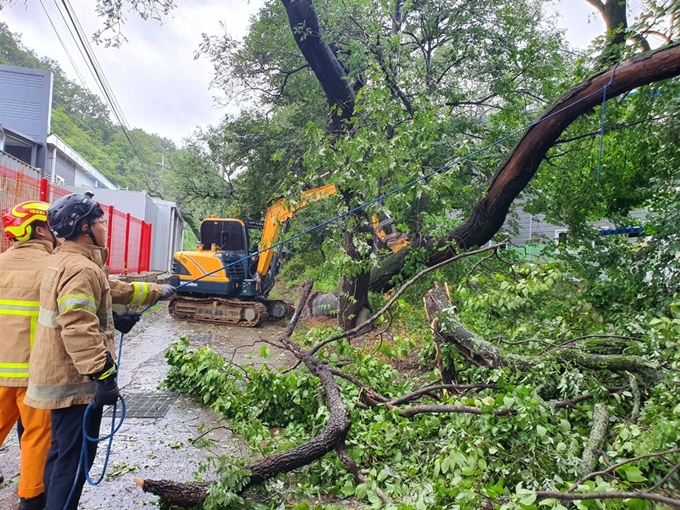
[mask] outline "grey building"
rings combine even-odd
[[[50,125],[53,83],[53,76],[51,71],[0,65],[0,123],[15,133],[20,133],[24,140],[11,138],[5,140],[3,151],[8,153],[36,167],[45,168],[46,156],[46,143]],[[29,139],[38,144],[33,147],[27,145],[25,139]]]
[[[565,226],[552,224],[546,221],[545,216],[541,214],[534,215],[525,211],[520,204],[512,209],[498,235],[507,237],[513,246],[524,246],[528,243],[537,244],[544,244],[558,241],[561,235],[565,235],[569,229]],[[640,225],[644,220],[646,212],[642,210],[636,210],[630,212],[631,225]],[[590,223],[595,230],[609,230],[617,228],[608,219]]]
[[[154,271],[168,271],[174,252],[182,249],[184,221],[175,203],[151,197],[148,193],[120,190],[100,172],[57,135],[49,133],[51,117],[53,72],[12,66],[0,65],[0,166],[40,179],[44,178],[50,183],[75,192],[91,189],[99,202],[152,225],[150,269]],[[3,201],[3,197],[0,193],[0,205],[7,206]]]

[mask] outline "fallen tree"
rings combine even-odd
[[[434,288],[429,291],[424,298],[426,312],[431,322],[432,329],[443,342],[454,346],[467,361],[475,365],[488,368],[509,367],[519,370],[528,370],[547,358],[593,370],[606,370],[623,374],[627,372],[638,374],[641,380],[649,386],[655,384],[659,377],[659,366],[640,357],[632,355],[610,355],[594,354],[575,347],[562,346],[547,352],[541,357],[507,354],[503,353],[500,349],[467,329],[458,319],[451,303],[448,287],[435,284]]]
[[[425,269],[404,284],[381,310],[353,329],[332,337],[309,350],[304,350],[290,339],[300,319],[302,311],[311,293],[313,283],[309,281],[304,285],[298,304],[286,330],[278,341],[288,350],[313,374],[321,381],[330,414],[325,431],[308,442],[281,454],[263,458],[244,467],[250,474],[247,482],[242,486],[241,491],[270,479],[279,474],[286,473],[313,462],[334,450],[358,483],[364,482],[365,478],[351,459],[345,452],[344,441],[351,424],[337,384],[333,376],[348,378],[346,374],[331,368],[314,356],[322,348],[332,342],[360,334],[363,328],[373,323],[392,306],[405,290],[422,277],[437,268],[455,261],[489,251],[495,251],[499,247],[493,247],[456,255],[434,267]],[[208,488],[213,482],[192,482],[184,483],[167,480],[157,480],[136,478],[135,483],[144,491],[158,496],[172,505],[189,507],[201,504],[208,497]],[[366,388],[363,395],[368,401],[387,402],[386,398]],[[417,392],[408,395],[393,405],[409,402],[436,389],[429,388],[425,391]],[[452,412],[471,412],[478,415],[479,408],[461,408]],[[362,386],[358,380],[349,377],[353,383]],[[482,388],[489,385],[474,385],[474,388]],[[420,412],[409,411],[414,415]],[[450,390],[455,388],[449,384]],[[465,390],[473,388],[459,388]]]
[[[325,394],[329,410],[329,418],[324,432],[308,442],[281,454],[263,458],[248,465],[243,469],[251,473],[248,480],[243,486],[242,491],[261,483],[279,474],[288,472],[311,463],[336,449],[342,461],[346,463],[351,461],[344,453],[344,440],[351,424],[338,387],[333,375],[327,366],[294,343],[290,338],[299,320],[304,305],[312,290],[312,282],[308,281],[305,285],[298,305],[285,332],[280,339],[281,344],[291,351],[306,367],[310,372],[319,378]],[[207,489],[211,483],[177,483],[167,480],[136,479],[135,482],[145,491],[159,496],[171,504],[188,507],[201,504],[208,495]],[[349,466],[352,470],[356,466]]]
[[[582,115],[587,113],[602,102],[605,92],[607,100],[645,85],[680,75],[680,44],[676,43],[635,57],[612,67],[571,88],[549,107],[527,130],[506,159],[499,167],[492,178],[486,193],[476,204],[470,216],[454,230],[444,237],[436,239],[426,237],[415,239],[410,247],[384,258],[379,267],[372,268],[370,290],[381,290],[389,287],[389,281],[403,270],[405,258],[412,248],[424,248],[429,254],[425,265],[432,266],[449,257],[456,248],[465,250],[486,244],[501,229],[511,205],[534,176],[547,153],[567,127]]]
[[[497,385],[488,383],[468,384],[447,383],[430,385],[397,397],[388,398],[363,383],[360,379],[318,359],[314,354],[329,344],[325,341],[306,351],[290,339],[299,319],[301,310],[311,289],[308,283],[288,328],[279,340],[321,383],[329,411],[329,417],[324,432],[305,443],[288,451],[255,461],[244,468],[249,474],[240,489],[240,493],[275,476],[315,462],[331,451],[335,451],[357,484],[366,482],[366,478],[345,450],[345,440],[351,424],[335,376],[344,379],[360,388],[358,408],[385,408],[403,418],[411,420],[420,415],[454,414],[487,415],[510,420],[516,411],[511,407],[480,407],[451,403],[449,396],[463,397],[481,391],[495,390]],[[439,336],[442,345],[453,345],[469,363],[486,368],[508,367],[518,371],[534,368],[537,361],[530,356],[507,355],[493,345],[469,331],[457,320],[445,286],[436,285],[427,294],[424,299],[431,326]],[[680,506],[680,501],[654,492],[679,469],[674,467],[660,483],[646,491],[630,492],[612,492],[600,497],[598,493],[574,492],[575,488],[603,472],[597,470],[599,451],[604,443],[608,428],[608,417],[605,406],[597,405],[590,440],[583,452],[582,467],[583,478],[567,492],[539,491],[535,493],[537,499],[554,498],[568,500],[591,499],[636,498],[665,503],[671,506]],[[188,507],[200,504],[206,499],[211,482],[191,483],[178,483],[166,480],[137,479],[137,483],[145,491],[157,495],[170,504]],[[609,359],[602,355],[595,355],[594,361],[589,364],[589,369],[626,372],[630,370],[645,374],[656,367],[638,356],[614,356]],[[564,353],[576,350],[568,341],[556,346],[551,353],[540,352],[540,356],[552,356],[564,363],[575,363],[580,366],[591,356],[587,353],[582,357]],[[592,395],[584,395],[567,401],[548,401],[544,403],[548,409],[576,409],[578,405],[592,399]],[[434,404],[413,403],[422,398],[435,400]],[[379,491],[381,499],[388,501],[387,496]],[[332,338],[347,337],[345,332]],[[465,255],[460,254],[452,258],[457,260]],[[605,475],[615,468],[607,468]],[[667,454],[678,453],[674,449]]]

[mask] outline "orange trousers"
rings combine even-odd
[[[49,410],[37,409],[24,405],[24,399],[27,387],[12,387],[0,386],[0,444],[2,444],[20,417],[24,430],[21,440],[21,450],[20,481],[18,489],[18,497],[29,498],[35,497],[44,492],[44,470],[48,452],[51,444],[51,419]]]

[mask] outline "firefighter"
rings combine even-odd
[[[25,405],[24,400],[28,383],[30,349],[33,344],[39,312],[40,285],[43,264],[56,246],[57,240],[47,225],[49,204],[38,201],[28,201],[16,205],[5,212],[2,217],[5,235],[12,243],[12,247],[0,256],[0,315],[3,327],[3,339],[0,343],[0,445],[19,419],[23,427],[19,436],[21,449],[20,480],[18,490],[20,510],[42,510],[45,503],[43,476],[44,468],[51,440],[50,413],[46,410],[33,408]]]
[[[26,404],[37,408],[51,410],[52,438],[44,473],[46,510],[76,510],[85,480],[85,470],[79,469],[85,412],[90,402],[96,404],[89,411],[86,426],[88,435],[97,439],[104,405],[115,405],[119,396],[116,374],[112,305],[114,295],[117,301],[145,305],[171,297],[175,290],[171,285],[110,283],[103,268],[108,254],[106,247],[107,228],[103,210],[90,192],[67,195],[57,200],[48,211],[49,226],[64,242],[59,251],[47,260],[40,286],[40,307],[37,330],[30,361],[28,390],[25,399]],[[90,468],[94,460],[97,444],[88,441],[87,456]]]

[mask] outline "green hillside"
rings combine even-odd
[[[11,31],[7,24],[0,22],[0,64],[50,70],[54,73],[53,106],[51,124],[51,130],[77,151],[116,185],[138,191],[145,190],[160,196],[160,166],[155,163],[161,161],[161,155],[167,155],[177,150],[173,141],[133,128],[129,133],[133,148],[119,125],[112,122],[109,108],[99,97],[68,78],[57,62],[45,57],[40,57],[33,51],[22,44],[20,35]]]

